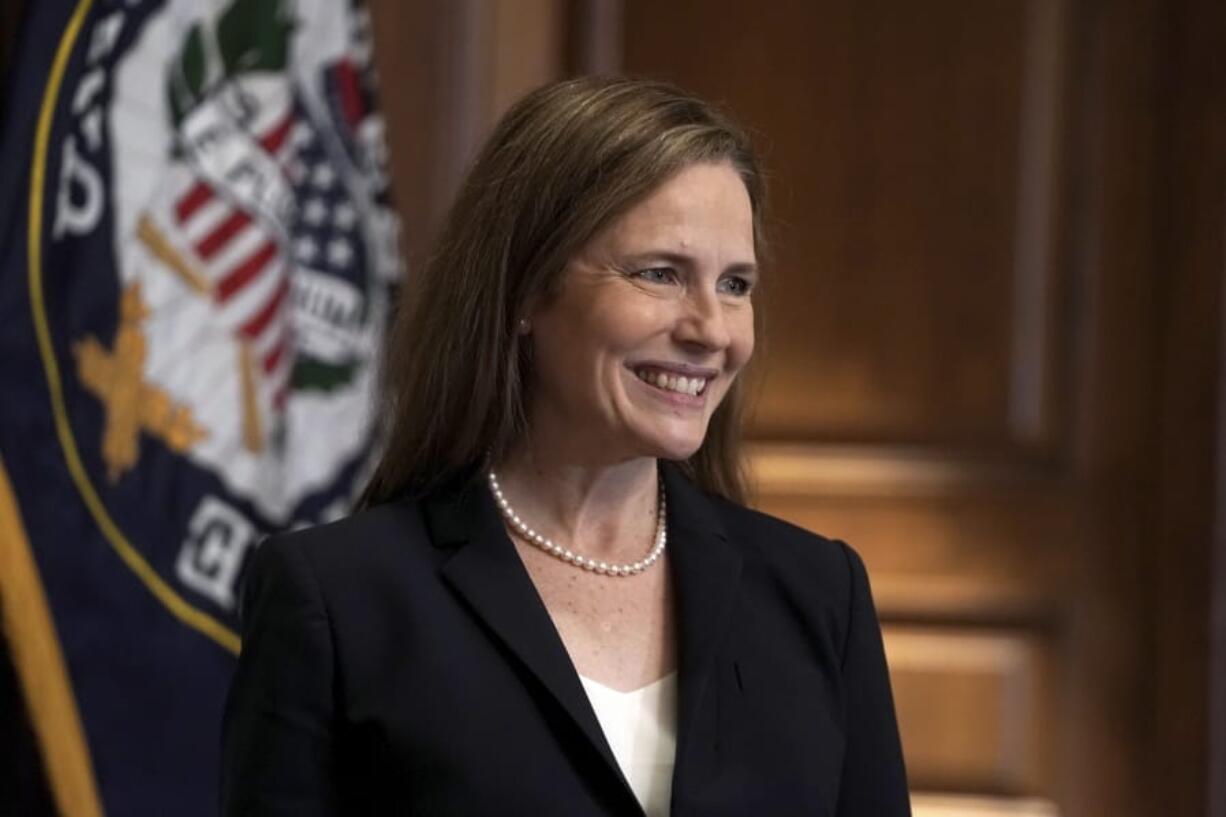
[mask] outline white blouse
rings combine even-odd
[[[676,745],[677,680],[675,672],[643,687],[629,692],[620,692],[585,677],[580,678],[615,758],[629,784],[648,817],[667,817],[669,812]]]

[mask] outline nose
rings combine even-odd
[[[692,292],[683,300],[684,304],[674,330],[674,338],[682,344],[700,351],[719,351],[729,347],[731,339],[723,304],[714,292]]]

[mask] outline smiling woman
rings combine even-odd
[[[389,441],[360,513],[339,523],[272,539],[262,546],[251,569],[244,600],[244,647],[226,712],[223,796],[229,814],[348,814],[367,813],[588,815],[908,814],[907,793],[881,639],[862,562],[849,547],[744,508],[738,445],[739,375],[754,352],[754,294],[762,248],[763,179],[744,133],[711,106],[667,84],[621,79],[579,79],[539,89],[515,106],[497,128],[465,182],[432,259],[406,290],[387,358]]]

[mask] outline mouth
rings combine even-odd
[[[687,396],[694,397],[702,396],[714,376],[705,372],[692,372],[688,374],[684,374],[649,365],[633,367],[632,372],[642,381],[661,390]]]

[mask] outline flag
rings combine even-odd
[[[265,0],[43,0],[29,5],[12,67],[0,156],[0,589],[0,618],[52,793],[62,814],[215,814],[221,712],[236,653],[238,601],[245,568],[264,534],[336,519],[348,511],[374,464],[379,353],[393,291],[401,274],[396,219],[389,201],[382,120],[376,107],[368,19],[362,6],[350,2]]]

